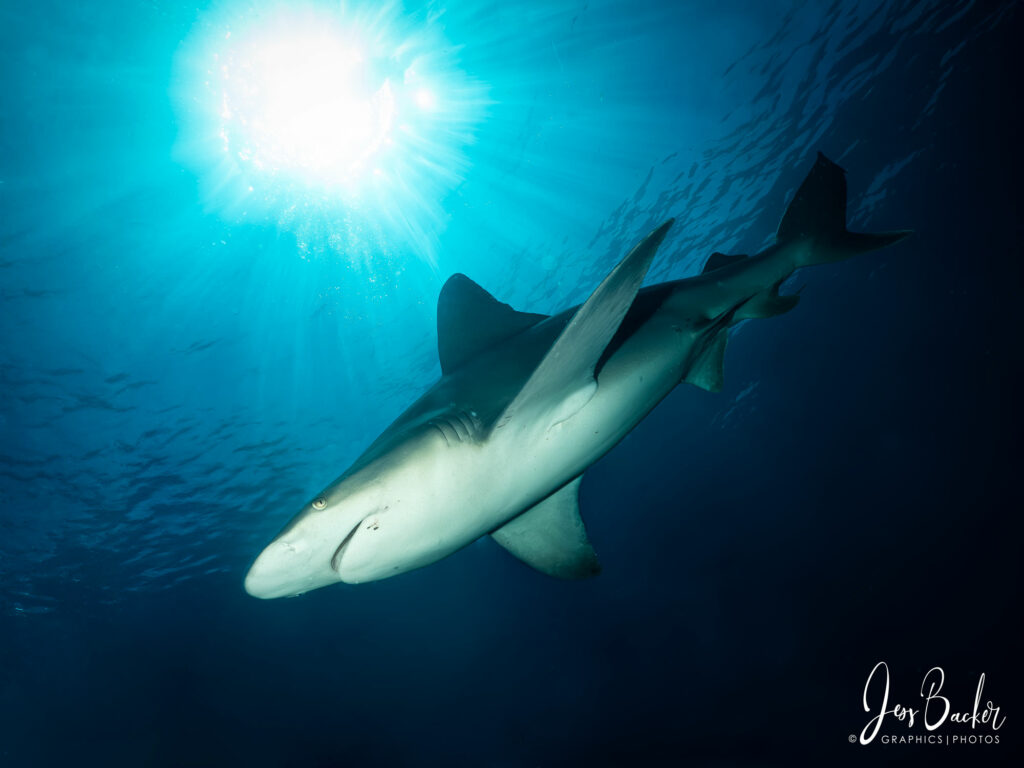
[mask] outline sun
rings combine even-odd
[[[473,142],[487,105],[486,87],[463,72],[435,20],[404,15],[398,6],[366,3],[365,7],[311,4],[215,11],[206,16],[180,50],[174,83],[180,126],[177,156],[200,177],[207,202],[230,219],[272,220],[301,234],[300,241],[320,249],[352,248],[361,231],[376,242],[410,238],[420,241],[443,222],[443,199],[463,178],[470,164],[465,151]]]
[[[389,78],[374,72],[359,48],[334,29],[313,28],[293,31],[282,39],[272,32],[257,36],[224,56],[218,73],[221,98],[221,134],[225,151],[263,173],[293,175],[326,187],[357,184],[382,152],[394,145],[395,95]]]

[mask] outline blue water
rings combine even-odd
[[[395,7],[394,16],[443,34],[452,66],[480,88],[479,109],[434,182],[423,184],[406,229],[330,207],[232,206],[207,152],[189,150],[205,127],[190,101],[190,51],[224,18],[245,20],[253,5],[5,2],[0,19],[0,765],[372,766],[777,765],[936,761],[1001,765],[1018,747],[1019,633],[1010,631],[1020,607],[1019,445],[1021,424],[1020,5],[1015,2],[443,2]],[[535,573],[484,540],[431,567],[372,585],[329,587],[292,600],[256,601],[242,591],[244,571],[265,542],[439,375],[433,312],[441,284],[462,271],[520,310],[550,313],[581,301],[636,240],[667,217],[677,218],[649,280],[695,275],[711,251],[752,253],[764,246],[818,149],[848,169],[851,229],[914,228],[916,236],[898,247],[800,273],[801,305],[785,317],[742,325],[730,341],[723,393],[680,387],[584,478],[580,506],[605,570],[588,583],[559,583]],[[908,699],[929,666],[945,667],[950,692],[969,707],[978,673],[1009,714],[1000,746],[850,746],[866,720],[859,701],[868,671],[883,658]]]

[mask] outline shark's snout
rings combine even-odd
[[[276,540],[266,547],[251,566],[245,578],[244,586],[247,592],[254,597],[266,599],[290,595],[290,582],[286,570],[296,561],[294,548],[288,541]]]
[[[303,545],[303,542],[279,538],[266,547],[251,566],[245,578],[244,585],[248,595],[262,599],[295,596],[315,588],[337,582],[338,578],[327,563],[317,563],[314,550]]]

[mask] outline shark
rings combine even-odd
[[[245,576],[244,587],[251,596],[267,599],[299,595],[330,584],[372,582],[427,566],[487,536],[524,563],[553,578],[580,579],[596,575],[601,567],[579,512],[579,489],[585,471],[618,443],[681,382],[717,393],[723,386],[723,364],[730,328],[742,321],[774,317],[794,309],[800,297],[779,290],[796,269],[840,260],[897,243],[911,232],[853,233],[846,228],[846,171],[820,153],[783,214],[773,245],[753,256],[712,253],[700,275],[643,287],[644,278],[673,221],[658,226],[622,258],[582,305],[551,315],[515,311],[461,273],[450,277],[441,289],[436,313],[441,378],[390,425],[345,472],[310,500],[259,554]]]

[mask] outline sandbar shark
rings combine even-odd
[[[724,355],[730,327],[744,320],[772,317],[793,309],[799,296],[780,294],[780,286],[797,268],[836,261],[893,244],[911,233],[905,230],[866,235],[846,231],[846,171],[820,154],[782,217],[774,245],[751,257],[713,253],[700,276],[640,287],[672,220],[652,231],[621,260],[583,304],[552,316],[515,311],[462,274],[452,276],[441,290],[436,314],[441,378],[390,425],[342,475],[306,504],[254,561],[244,580],[246,592],[261,599],[293,596],[337,582],[355,584],[387,578],[431,564],[487,535],[523,562],[554,578],[577,579],[595,575],[600,566],[579,513],[578,493],[584,471],[620,441],[681,381],[715,392],[722,387]]]

